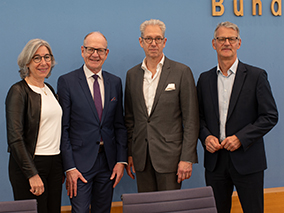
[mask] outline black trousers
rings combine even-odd
[[[14,198],[15,200],[36,199],[38,207],[38,213],[60,213],[61,211],[62,180],[63,176],[62,162],[61,155],[47,156],[35,156],[34,162],[41,178],[44,184],[45,191],[42,195],[38,196],[33,195],[30,191],[30,186],[29,181],[23,174],[20,168],[11,154],[10,153],[9,168],[9,177],[13,190]]]
[[[231,205],[231,197],[233,192],[234,186],[236,187],[242,208],[244,213],[263,213],[263,186],[264,172],[262,171],[255,173],[244,175],[238,173],[233,164],[230,158],[229,151],[225,150],[220,150],[217,163],[216,169],[212,172],[205,170],[206,185],[212,186],[216,202],[218,213],[230,213]]]

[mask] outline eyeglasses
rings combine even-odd
[[[39,63],[43,60],[41,59],[44,58],[45,62],[50,62],[53,56],[54,55],[48,54],[47,54],[43,56],[37,55],[33,56],[32,59],[35,63]]]
[[[146,43],[151,44],[153,41],[154,39],[156,44],[161,44],[163,42],[164,38],[160,37],[153,38],[151,37],[145,37],[147,38],[141,37]]]
[[[87,53],[89,54],[93,54],[96,50],[97,52],[97,54],[100,55],[105,55],[106,54],[106,50],[108,49],[98,48],[88,47],[84,46],[84,48],[85,48]]]
[[[236,43],[237,39],[238,40],[240,39],[237,37],[218,37],[214,39],[217,40],[220,44],[224,44],[228,38],[229,43],[232,44]]]

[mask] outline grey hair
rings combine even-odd
[[[52,54],[51,63],[51,69],[49,73],[46,78],[47,78],[51,75],[51,71],[55,65],[56,64],[55,60],[53,56],[52,50],[49,44],[49,43],[44,40],[40,39],[36,38],[38,39],[33,39],[28,42],[25,46],[20,54],[19,53],[18,60],[18,65],[20,69],[19,72],[22,79],[24,79],[31,74],[28,67],[27,66],[31,61],[33,57],[36,52],[41,46],[45,46],[48,50],[50,54],[51,56]]]
[[[95,32],[88,33],[84,38],[83,45],[85,45],[85,41],[89,35],[95,34],[99,34],[106,40],[107,46],[106,48],[108,48],[108,42],[106,38],[102,33],[98,31],[93,31]]]
[[[218,24],[214,32],[214,39],[216,39],[217,30],[221,27],[231,28],[232,29],[236,31],[238,35],[237,37],[240,38],[240,31],[237,25],[228,21],[224,22],[222,22]]]
[[[150,25],[158,25],[162,31],[162,33],[164,38],[165,34],[166,27],[164,23],[164,22],[161,21],[157,19],[149,19],[151,20],[147,20],[143,22],[140,26],[141,37],[143,37],[144,36],[145,28]]]

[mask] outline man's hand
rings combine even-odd
[[[34,175],[33,177],[29,178],[29,183],[31,187],[30,192],[35,195],[38,196],[42,194],[45,190],[44,185],[42,181],[42,180],[38,174]]]
[[[76,197],[77,195],[77,182],[79,178],[82,182],[87,183],[87,181],[77,169],[73,169],[66,172],[66,183],[67,195],[71,198]]]
[[[123,176],[124,170],[125,165],[122,163],[116,163],[116,164],[113,169],[112,176],[111,174],[110,180],[113,180],[116,176],[115,182],[113,186],[114,189],[116,186],[120,181]]]
[[[177,173],[178,177],[178,181],[176,182],[181,183],[181,181],[186,180],[184,179],[189,179],[191,177],[192,171],[192,163],[187,162],[183,161],[180,161],[178,165],[178,169]]]
[[[223,140],[221,144],[224,148],[225,149],[232,152],[236,150],[240,147],[241,147],[241,143],[238,138],[234,135],[229,137],[228,137]]]
[[[213,153],[221,149],[223,149],[223,145],[219,143],[219,142],[218,138],[214,137],[216,136],[210,135],[205,139],[206,150],[210,152],[211,153]]]
[[[133,179],[135,179],[135,177],[133,173],[135,173],[135,170],[133,162],[133,159],[130,155],[128,158],[128,164],[126,168],[127,174]],[[133,172],[132,174],[131,169],[131,167]]]

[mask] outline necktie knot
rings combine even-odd
[[[98,77],[99,76],[95,74],[92,76],[95,80],[96,82],[98,78]]]

